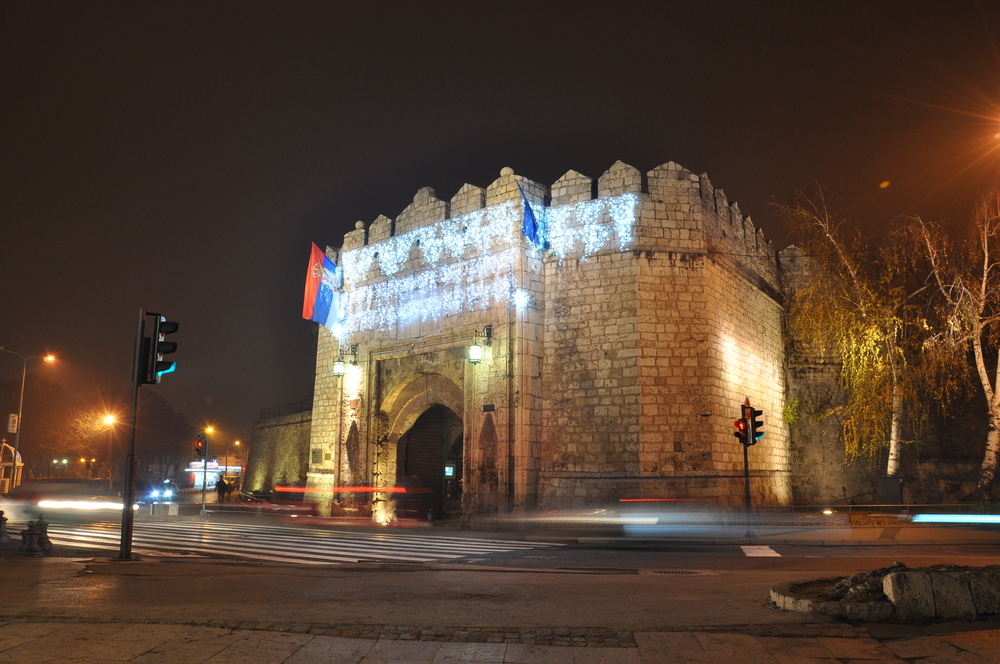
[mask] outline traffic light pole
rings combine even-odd
[[[744,454],[745,498],[747,530],[744,537],[753,538],[756,536],[752,527],[752,499],[751,494],[748,452],[750,445],[756,444],[757,438],[754,428],[755,423],[754,419],[756,411],[751,407],[749,396],[746,400],[745,405],[741,406],[742,421],[746,423],[745,437],[743,438]]]
[[[752,510],[749,467],[748,454],[749,445],[744,444],[745,487],[745,496],[746,512],[747,530],[744,537],[751,538],[755,537],[752,527]]]
[[[147,313],[144,308],[140,308],[138,328],[133,363],[131,406],[131,412],[128,430],[128,450],[125,462],[125,471],[122,495],[123,503],[120,548],[118,560],[134,560],[138,558],[131,552],[134,524],[134,511],[133,507],[135,494],[134,480],[135,462],[135,438],[137,419],[139,391],[143,376],[143,344],[145,336],[145,320]]]
[[[204,444],[203,448],[204,452],[203,465],[203,478],[202,499],[202,503],[200,515],[203,516],[207,516],[206,503],[207,481],[207,470],[208,450],[208,437],[207,434],[204,438]]]

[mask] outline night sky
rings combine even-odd
[[[856,218],[875,229],[899,213],[952,222],[966,219],[977,196],[997,183],[1000,122],[1000,2],[718,3],[175,2],[0,2],[0,343],[24,355],[55,352],[61,362],[29,367],[83,400],[127,388],[138,309],[145,306],[179,322],[177,371],[154,388],[194,424],[213,423],[225,437],[247,438],[261,409],[311,396],[317,324],[300,319],[309,242],[337,247],[356,221],[397,215],[425,185],[447,200],[466,182],[486,187],[504,166],[549,185],[570,168],[596,178],[618,158],[644,171],[671,160],[710,177],[781,248],[787,233],[769,204],[817,181]],[[0,353],[0,377],[21,377],[19,358]]]

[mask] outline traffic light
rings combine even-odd
[[[751,407],[745,407],[745,415],[749,424],[749,444],[756,444],[760,438],[764,437],[763,426],[763,421],[757,418],[762,417],[763,411],[755,409]]]
[[[748,423],[746,419],[740,419],[733,422],[736,429],[733,435],[738,438],[743,445],[748,445],[749,436],[748,435]]]
[[[205,458],[205,446],[202,440],[198,439],[195,443],[195,451],[196,455],[200,458]]]
[[[177,322],[168,321],[162,316],[157,316],[152,339],[152,348],[151,381],[159,384],[162,374],[174,372],[176,368],[176,362],[162,360],[164,355],[176,352],[177,346],[175,342],[166,341],[166,335],[174,333],[178,330],[179,326]]]

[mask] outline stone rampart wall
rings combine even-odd
[[[583,259],[552,260],[545,263],[547,293],[542,387],[544,407],[542,412],[539,498],[542,506],[577,505],[638,495],[640,419],[637,342],[638,338],[636,259],[632,252],[614,252]]]
[[[321,463],[310,466],[311,482],[332,485],[338,474],[357,476],[343,464],[350,455],[343,446],[352,425],[371,464],[391,457],[392,442],[407,422],[394,398],[396,389],[411,390],[421,376],[432,377],[446,394],[457,388],[464,394],[466,510],[485,513],[500,506],[567,505],[637,496],[726,496],[734,490],[743,452],[731,433],[738,405],[747,396],[766,412],[768,438],[752,450],[756,495],[767,502],[787,502],[790,457],[787,431],[780,418],[785,389],[781,343],[781,303],[774,252],[753,224],[703,177],[669,162],[644,176],[636,169],[619,161],[595,181],[571,170],[549,187],[517,176],[508,168],[486,188],[465,184],[450,200],[439,199],[431,188],[424,188],[395,220],[384,216],[347,234],[338,256],[344,271],[346,319],[341,342],[358,347],[358,373],[347,396],[340,394],[345,380],[330,376],[341,345],[322,330],[318,352],[312,447],[324,449]],[[533,248],[520,233],[524,210],[518,184],[548,231],[548,250]],[[464,350],[488,325],[493,335],[482,363],[463,367]],[[371,470],[372,481],[390,482],[388,465]]]
[[[253,438],[250,444],[247,473],[243,486],[244,490],[251,491],[263,489],[267,486],[273,487],[279,484],[294,484],[306,479],[312,420],[311,412],[307,411],[255,422]]]

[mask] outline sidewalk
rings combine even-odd
[[[362,565],[316,570],[232,560],[145,556],[142,562],[113,563],[99,558],[12,559],[6,548],[0,561],[0,663],[35,664],[62,662],[93,664],[109,662],[209,664],[322,663],[378,664],[416,662],[675,664],[854,662],[1000,662],[1000,621],[924,626],[839,623],[823,616],[783,613],[763,605],[767,584],[747,590],[739,577],[587,576],[547,573],[519,577],[469,565],[395,566],[393,578]],[[990,529],[901,525],[882,527],[761,527],[752,541],[730,531],[666,538],[582,537],[569,533],[457,531],[454,536],[575,541],[639,547],[662,544],[804,546],[1000,545],[1000,533]],[[648,602],[678,618],[676,623],[628,621],[622,600],[638,607]],[[692,595],[722,603],[702,618],[693,618]],[[511,590],[516,580],[539,585],[530,598]],[[667,578],[673,597],[642,590]],[[212,514],[207,520],[255,519],[245,515]],[[432,536],[448,528],[416,530]],[[578,597],[570,594],[574,587],[588,589]],[[404,612],[403,597],[416,609]],[[709,584],[715,582],[718,595],[710,595]],[[384,624],[393,618],[410,624]],[[725,597],[737,600],[728,609]]]
[[[298,623],[230,623],[220,620],[195,620],[188,624],[159,624],[68,620],[0,620],[0,661],[22,664],[131,662],[137,664],[172,663],[205,664],[379,664],[464,662],[538,664],[701,664],[775,662],[787,663],[830,662],[902,662],[906,661],[983,663],[1000,661],[1000,625],[983,623],[943,625],[922,628],[907,626],[872,625],[865,628],[833,623],[813,625],[693,629],[665,632],[614,632],[589,628],[465,628],[448,628],[418,631],[405,626],[344,626]]]

